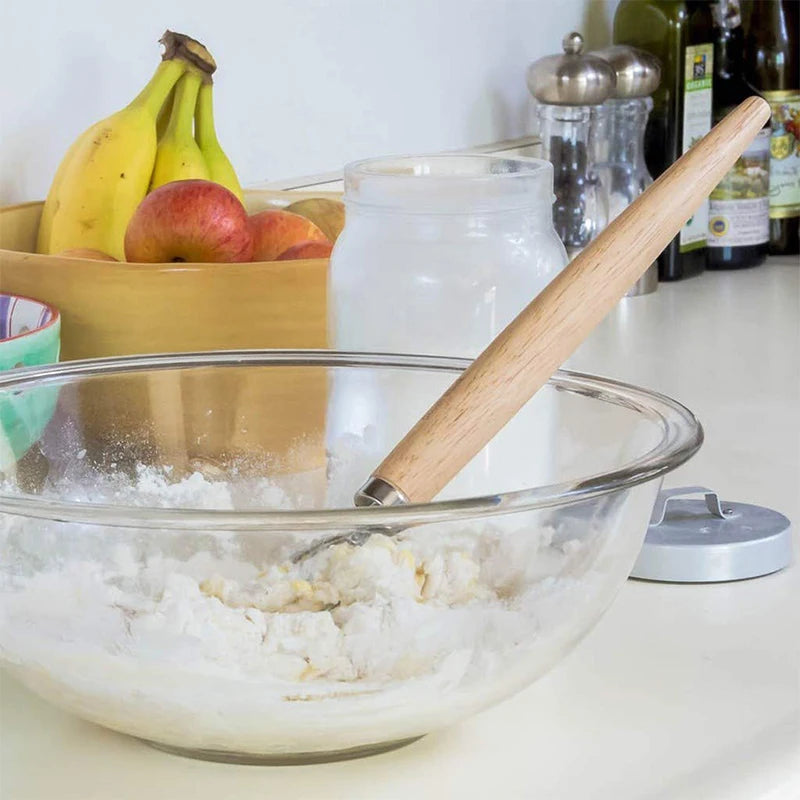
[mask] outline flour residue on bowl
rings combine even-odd
[[[175,746],[259,752],[299,748],[311,751],[402,737],[441,725],[467,705],[479,707],[527,682],[532,668],[525,661],[534,651],[540,670],[556,660],[571,640],[571,622],[584,603],[596,602],[598,577],[586,568],[597,540],[584,528],[572,537],[547,524],[535,529],[477,522],[408,531],[397,539],[376,533],[361,547],[335,545],[296,565],[287,557],[307,540],[288,534],[214,534],[97,528],[6,517],[2,523],[10,560],[17,552],[37,567],[24,574],[2,575],[2,656],[15,672],[37,691],[101,724]],[[287,490],[263,479],[242,485],[194,473],[175,481],[168,471],[140,468],[133,483],[111,482],[92,492],[92,501],[131,502],[150,505],[236,509],[246,496],[249,505],[292,507]]]

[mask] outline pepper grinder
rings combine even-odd
[[[555,201],[553,208],[554,227],[565,246],[569,257],[573,259],[606,226],[608,219],[607,198],[595,168],[597,141],[595,131],[602,106],[614,90],[615,72],[608,62],[596,56],[583,53],[583,38],[578,32],[571,32],[562,41],[563,53],[544,57],[530,64],[527,75],[527,85],[537,102],[535,110],[544,158],[553,164]]]
[[[608,62],[615,73],[615,86],[610,97],[604,103],[602,113],[598,115],[595,136],[602,153],[598,155],[596,168],[607,195],[609,223],[651,184],[653,180],[647,168],[644,156],[644,138],[646,125],[653,103],[650,95],[660,86],[661,66],[658,58],[645,51],[627,45],[618,45],[595,51],[591,54]],[[654,263],[626,295],[630,296],[649,293],[656,290],[658,282],[658,263]]]

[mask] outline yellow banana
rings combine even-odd
[[[169,92],[188,67],[181,58],[172,58],[161,62],[152,78],[136,98],[126,107],[89,128],[72,147],[64,171],[59,170],[45,204],[42,218],[51,224],[39,227],[43,252],[54,253],[73,248],[89,248],[99,250],[124,261],[124,234],[131,217],[147,191],[156,155],[156,117]]]
[[[57,202],[45,202],[39,224],[37,239],[36,252],[45,254],[51,252],[49,248],[52,222],[57,206]],[[54,176],[48,196],[57,197],[73,156],[81,143],[81,139],[77,139],[70,146],[61,161]]]
[[[169,123],[163,137],[159,140],[150,185],[150,191],[170,182],[189,179],[209,179],[210,175],[206,162],[193,136],[193,124],[196,102],[202,78],[199,73],[190,68],[177,83]]]
[[[209,75],[200,88],[195,113],[195,137],[208,167],[211,180],[221,184],[230,190],[243,202],[243,193],[236,173],[230,161],[220,145],[216,135],[213,117],[212,83]]]

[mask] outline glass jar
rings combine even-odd
[[[329,312],[330,346],[336,349],[474,357],[564,268],[568,258],[552,224],[553,168],[546,160],[509,158],[480,154],[447,154],[375,159],[354,163],[345,168],[346,225],[333,250],[330,263]],[[390,418],[397,408],[422,415],[427,409],[424,399],[408,391],[404,383],[375,385],[368,372],[353,371],[334,380],[328,418],[329,438],[368,425],[378,407]],[[542,407],[534,425],[513,421],[479,457],[514,481],[547,480],[551,461],[544,453],[532,454],[524,465],[515,465],[513,437],[531,436],[532,448],[546,450],[555,425],[546,398],[532,401]],[[473,490],[469,468],[457,480],[458,490],[467,493]],[[397,441],[375,441],[376,452],[386,453]]]
[[[334,348],[475,357],[565,265],[567,256],[552,226],[553,174],[551,165],[542,160],[481,155],[433,155],[368,160],[348,165],[345,170],[346,225],[333,250],[330,268],[331,344]]]
[[[536,106],[538,132],[542,142],[542,155],[553,165],[555,200],[553,208],[553,221],[556,232],[563,242],[571,259],[605,228],[608,221],[608,212],[606,196],[595,168],[596,152],[599,139],[596,131],[602,128],[601,120],[603,113],[602,106],[578,106],[556,105],[539,102]]]

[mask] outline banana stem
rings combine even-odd
[[[208,49],[198,41],[187,35],[167,30],[159,41],[165,48],[163,59],[171,59],[179,56],[208,75],[212,74],[216,69],[216,63]]]
[[[190,70],[181,77],[176,86],[172,110],[167,130],[165,135],[184,140],[192,138],[192,128],[198,93],[202,79],[198,74]]]
[[[195,138],[199,147],[204,148],[218,143],[213,117],[213,101],[212,96],[213,86],[211,82],[204,82],[199,90],[195,112]]]
[[[186,62],[179,58],[162,61],[159,65],[151,79],[138,95],[129,104],[128,108],[146,108],[155,119],[160,109],[173,87],[186,70],[188,66]]]

